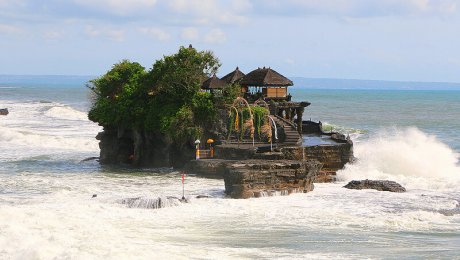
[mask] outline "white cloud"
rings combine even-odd
[[[139,31],[145,34],[153,37],[161,41],[166,41],[170,39],[170,34],[158,28],[150,27],[152,28],[140,28]]]
[[[124,41],[125,34],[124,30],[114,29],[110,29],[106,28],[102,29],[97,29],[90,25],[88,26],[87,26],[85,30],[85,34],[91,37],[104,37],[111,40],[116,41]]]
[[[6,7],[16,5],[22,5],[24,4],[23,2],[25,1],[19,0],[0,0],[0,7]]]
[[[291,65],[295,64],[295,60],[291,58],[288,58],[284,60],[284,62],[290,65]]]
[[[222,43],[226,42],[227,39],[225,33],[220,29],[213,29],[207,34],[206,35],[204,39],[206,43],[216,44],[217,43]]]
[[[114,41],[118,41],[119,42],[124,41],[125,37],[125,32],[122,30],[107,30],[105,33],[106,37]]]
[[[0,33],[11,34],[16,34],[21,32],[22,30],[18,27],[12,25],[4,24],[0,24]]]
[[[248,0],[233,0],[231,3],[232,10],[235,12],[246,12],[251,10],[253,6],[251,2]]]
[[[254,5],[260,6],[265,12],[278,14],[282,14],[287,16],[295,14],[312,15],[328,15],[345,17],[349,16],[354,17],[391,16],[430,14],[434,14],[453,13],[457,11],[458,0],[287,0],[283,1],[271,0],[255,0]]]
[[[48,40],[52,40],[61,38],[63,36],[63,32],[61,31],[46,31],[43,35],[44,38]]]
[[[86,26],[85,30],[85,34],[87,34],[89,36],[96,37],[101,35],[101,32],[93,27],[94,26],[89,25],[87,26]]]
[[[99,10],[120,15],[126,15],[136,13],[136,12],[145,10],[147,8],[151,8],[155,6],[158,0],[128,0],[130,1],[124,0],[74,0],[75,3],[84,6],[91,8],[95,8]]]
[[[247,0],[240,0],[230,3],[224,1],[225,5],[218,4],[218,1],[214,0],[188,1],[190,0],[171,0],[167,3],[172,11],[192,18],[194,23],[207,25],[219,23],[228,24],[237,24],[241,25],[247,23],[247,18],[241,13],[245,13],[250,10],[252,5]]]
[[[197,40],[199,37],[199,33],[197,29],[197,28],[192,27],[188,27],[183,29],[181,34],[181,38],[185,40]]]

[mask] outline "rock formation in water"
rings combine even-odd
[[[278,161],[256,160],[235,161],[227,166],[224,176],[225,186],[225,193],[233,198],[244,198],[259,197],[275,195],[287,195],[291,193],[302,192],[308,192],[314,190],[314,179],[321,167],[321,163],[314,161]]]
[[[7,108],[3,108],[5,109],[0,109],[0,115],[5,115],[5,116],[9,114],[9,112]]]
[[[351,181],[346,185],[343,187],[350,189],[359,189],[357,190],[366,189],[374,189],[380,191],[401,192],[405,192],[406,190],[404,187],[397,183],[393,181],[383,180],[366,180],[368,179],[359,181],[355,180]]]
[[[100,141],[99,145],[100,149],[100,157],[99,159],[102,164],[130,164],[134,166],[151,167],[160,167],[181,166],[194,157],[194,146],[190,144],[182,146],[181,149],[176,148],[172,140],[163,134],[153,132],[128,129],[114,128],[105,127],[103,132],[99,133],[96,138]]]

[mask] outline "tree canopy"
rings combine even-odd
[[[89,119],[103,126],[112,127],[119,126],[141,130],[158,131],[167,135],[179,142],[198,137],[202,132],[204,127],[214,120],[216,112],[212,95],[208,93],[199,92],[202,82],[207,78],[216,73],[221,64],[211,51],[198,51],[191,47],[181,47],[177,53],[156,61],[151,69],[147,71],[139,63],[124,60],[114,65],[107,73],[100,77],[90,81],[89,87],[94,93],[93,105],[88,114]]]

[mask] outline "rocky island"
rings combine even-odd
[[[89,113],[89,119],[103,126],[103,131],[96,136],[100,143],[100,164],[127,164],[137,167],[169,167],[182,168],[195,175],[224,178],[226,194],[234,198],[245,198],[312,191],[314,181],[333,181],[335,172],[353,159],[353,144],[350,139],[338,133],[324,132],[320,122],[303,121],[302,117],[305,109],[311,104],[306,101],[293,101],[288,91],[293,82],[269,67],[258,68],[246,74],[237,69],[219,79],[216,75],[221,63],[210,51],[198,51],[190,46],[180,48],[177,53],[156,61],[151,69],[147,71],[138,63],[125,60],[115,65],[104,75],[91,81],[89,86],[93,94],[93,105]]]

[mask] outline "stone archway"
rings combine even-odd
[[[250,134],[252,141],[253,147],[254,145],[254,128],[253,119],[254,119],[251,107],[247,101],[247,100],[241,97],[237,97],[233,102],[232,106],[230,108],[229,114],[231,114],[234,110],[235,112],[236,117],[235,124],[235,130],[238,130],[243,135],[245,130],[244,125],[245,124],[243,114],[243,109],[247,107],[249,114],[250,118],[248,119]],[[241,115],[242,120],[241,124],[238,119]],[[240,139],[239,136],[237,139],[239,144]],[[231,131],[231,129],[229,129],[229,134]],[[229,139],[230,137],[230,133],[228,137]]]

